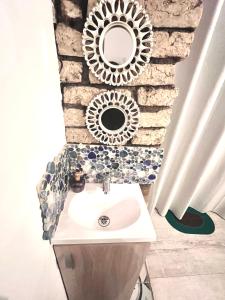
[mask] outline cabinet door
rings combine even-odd
[[[129,300],[137,280],[146,255],[149,244],[145,243],[129,243],[127,244],[101,244],[79,245],[55,245],[54,248],[58,264],[64,284],[69,300]]]

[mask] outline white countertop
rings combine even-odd
[[[77,194],[70,191],[65,202],[65,207],[61,214],[58,226],[55,234],[51,242],[53,244],[81,244],[114,243],[149,242],[156,240],[156,234],[140,188],[139,184],[111,184],[111,189],[108,195],[104,195],[101,184],[86,184],[84,192]],[[98,218],[102,215],[109,215],[111,223],[109,227],[101,227],[98,223]]]

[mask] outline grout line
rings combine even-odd
[[[91,84],[84,82],[69,82],[61,81],[61,85],[64,87],[95,87],[99,89],[115,90],[120,89],[127,89],[131,90],[136,88],[140,88],[142,87],[146,89],[147,91],[151,89],[163,89],[168,90],[166,89],[172,90],[176,88],[175,85],[171,84],[159,85],[143,85],[143,84],[132,86],[132,85],[116,86],[112,86],[102,83],[89,83]]]
[[[181,250],[198,249],[205,249],[206,247],[209,248],[225,248],[225,245],[202,245],[198,246],[196,245],[192,245],[193,247],[176,248],[172,248],[152,249],[147,252],[149,253],[157,251],[163,252],[164,251],[177,251]]]
[[[202,274],[193,274],[187,275],[189,274],[183,275],[179,275],[169,276],[161,277],[163,276],[157,277],[150,277],[150,280],[159,279],[174,278],[192,277],[203,276],[219,275],[225,275],[225,271],[224,273],[219,272],[217,273],[210,273],[206,274],[208,273]]]
[[[168,57],[155,57],[151,56],[150,60],[150,64],[171,64],[173,65],[185,59],[185,57],[174,56]]]
[[[211,249],[215,248],[216,249],[220,248],[225,250],[225,246],[209,246],[205,245],[207,246],[202,247],[204,246],[198,247],[196,246],[184,248],[166,249],[157,249],[151,250],[148,252],[148,256],[150,256],[154,253],[158,252],[159,254],[161,253],[162,255],[166,253],[167,251],[168,253],[175,252],[179,252],[179,251],[181,252],[186,250],[190,250],[197,249],[197,250],[201,249],[205,249],[206,247],[210,249],[211,247]]]
[[[162,111],[167,110],[171,108],[170,106],[158,106],[154,105],[150,106],[143,106],[139,105],[139,106],[141,113],[157,113]],[[67,108],[75,108],[84,109],[88,107],[88,105],[77,104],[73,103],[69,103],[64,101],[64,106]],[[161,128],[165,128],[165,126],[151,126],[154,127]],[[142,128],[144,128],[143,126]]]
[[[66,55],[58,54],[58,57],[63,61],[69,61],[80,62],[84,62],[84,57],[74,56]]]
[[[179,242],[195,242],[193,243],[200,242],[220,242],[222,241],[225,245],[225,241],[224,237],[222,240],[222,238],[216,239],[207,239],[203,240],[203,239],[198,240],[180,239],[179,235],[178,237],[176,237],[176,239],[161,239],[157,240],[154,242],[152,243],[167,242],[177,242],[177,238],[178,239],[179,239]]]
[[[152,145],[154,144],[149,145],[143,144],[132,144],[130,143],[125,145],[128,147],[142,147],[157,148],[161,148],[161,144]],[[71,142],[67,141],[67,144],[72,145],[76,144],[75,145],[80,144],[77,142]],[[94,142],[96,143],[91,143],[97,145],[95,146],[100,146],[101,144],[96,141]],[[81,143],[85,145],[90,145],[90,143]],[[67,129],[70,129],[70,127],[65,127],[65,131]],[[72,127],[75,128],[81,128],[82,130],[82,127]],[[86,130],[86,127],[85,128]]]
[[[142,127],[138,129],[141,131],[144,130],[149,130],[153,131],[163,129],[166,127]],[[76,126],[70,125],[72,126],[64,126],[67,128],[75,128],[86,129],[88,128],[84,125],[85,126]],[[64,108],[68,109],[67,107]]]
[[[158,27],[154,26],[153,28],[153,32],[161,31],[170,32],[168,33],[179,32],[183,32],[190,33],[194,32],[196,28],[190,27],[183,27],[185,28],[177,27]]]
[[[88,0],[82,0],[81,2],[81,6],[82,12],[83,20],[85,23],[87,16],[88,4]]]

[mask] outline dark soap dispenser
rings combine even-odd
[[[82,171],[83,170],[77,170],[71,174],[69,182],[71,190],[75,193],[79,193],[83,191],[85,186],[85,180],[84,175]]]

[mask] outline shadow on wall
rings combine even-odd
[[[1,296],[0,295],[0,300],[10,300],[8,298]]]

